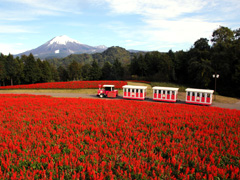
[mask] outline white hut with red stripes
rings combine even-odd
[[[144,100],[146,96],[146,94],[147,86],[136,86],[130,85],[126,85],[122,87],[123,89],[123,98],[130,99],[135,99]]]
[[[160,87],[156,86],[152,88],[153,90],[153,100],[160,101],[172,102],[176,102],[177,98],[177,96],[179,88],[167,87]]]
[[[189,88],[188,88],[184,91],[186,91],[186,103],[199,104],[207,105],[211,105],[212,103],[212,99],[214,90],[199,89]]]

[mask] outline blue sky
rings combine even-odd
[[[231,28],[232,30],[240,28],[240,5],[239,0],[139,0],[60,0],[56,1],[50,0],[0,0],[0,52],[7,54],[9,53],[14,54],[35,48],[41,45],[56,36],[62,35],[66,35],[82,43],[93,46],[104,45],[109,47],[114,46],[120,46],[127,49],[144,50],[150,51],[155,50],[162,52],[166,52],[171,49],[174,51],[190,49],[194,42],[201,37],[211,39],[212,32],[220,26],[225,26]]]

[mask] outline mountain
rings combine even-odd
[[[120,63],[121,62],[123,66],[126,66],[130,64],[132,58],[141,54],[144,54],[144,52],[132,53],[121,47],[115,46],[114,46],[107,49],[101,53],[95,53],[89,54],[85,53],[81,54],[72,54],[64,58],[56,59],[57,58],[47,59],[47,61],[56,66],[59,67],[59,66],[66,67],[72,62],[75,61],[82,64],[82,65],[87,64],[91,64],[94,60],[98,62],[99,66],[102,67],[106,61],[109,61],[112,65],[116,59],[118,59]]]
[[[79,54],[86,53],[90,54],[95,53],[102,52],[107,49],[107,47],[103,45],[93,47],[85,44],[81,44],[81,43],[65,35],[61,36],[58,36],[48,41],[42,45],[34,49],[18,54],[15,56],[28,55],[31,53],[36,57],[40,58],[41,59],[58,58],[62,58],[66,57],[71,54]]]

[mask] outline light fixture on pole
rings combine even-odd
[[[215,93],[214,100],[216,100],[216,79],[219,78],[219,74],[217,74],[216,71],[214,75],[213,73],[213,78],[215,78],[215,90],[214,95]]]

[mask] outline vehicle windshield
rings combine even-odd
[[[114,90],[114,87],[105,87],[106,92],[107,91],[111,91]]]

